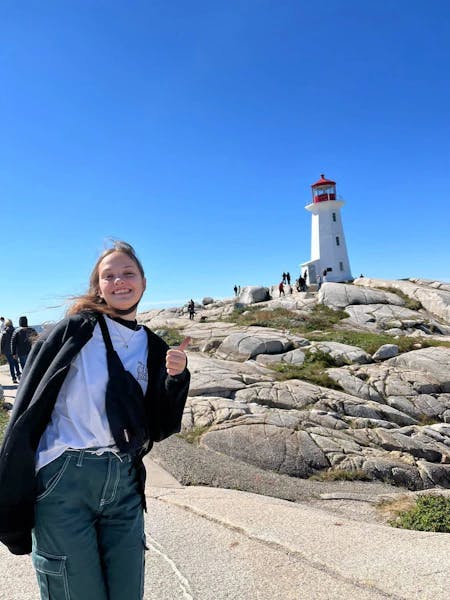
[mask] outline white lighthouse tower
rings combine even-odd
[[[340,211],[345,202],[341,199],[336,200],[336,182],[327,179],[322,174],[320,179],[312,185],[312,202],[304,208],[312,213],[311,232],[311,260],[301,265],[302,274],[307,272],[307,284],[315,284],[319,275],[323,277],[326,273],[326,281],[341,282],[353,279],[351,272]]]

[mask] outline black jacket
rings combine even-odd
[[[35,482],[35,453],[41,437],[50,419],[60,389],[69,370],[72,361],[91,337],[97,320],[96,313],[81,313],[65,319],[56,325],[45,338],[41,338],[35,343],[27,360],[18,390],[11,417],[0,453],[0,539],[14,555],[31,553],[31,530],[34,524]],[[145,398],[150,436],[150,443],[146,451],[150,450],[153,442],[162,440],[180,430],[182,416],[188,392],[190,375],[187,369],[177,377],[168,376],[165,367],[165,356],[169,346],[159,337],[148,330],[148,386]],[[145,471],[140,458],[141,495],[145,480]]]
[[[27,356],[31,349],[32,343],[37,337],[37,333],[35,329],[30,327],[20,327],[15,329],[12,335],[11,342],[11,354],[21,356]]]
[[[14,331],[14,327],[10,326],[6,326],[1,335],[0,342],[0,353],[6,355],[12,355],[11,348],[11,338]]]

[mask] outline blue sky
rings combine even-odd
[[[449,281],[450,183],[450,4],[445,0],[394,0],[383,2],[360,0],[190,0],[107,0],[26,0],[0,3],[0,182],[2,274],[0,313],[16,321],[25,313],[33,323],[61,318],[67,297],[85,291],[90,270],[109,235],[133,243],[149,277],[141,309],[195,299],[230,296],[234,284],[276,284],[285,269],[297,276],[299,263],[310,259],[310,215],[303,209],[310,199],[310,186],[322,173],[335,180],[346,204],[341,212],[353,274],[387,278],[416,276]]]

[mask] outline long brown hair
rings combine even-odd
[[[99,295],[99,267],[102,260],[107,256],[115,252],[120,252],[127,255],[136,265],[142,277],[145,277],[143,266],[137,257],[134,248],[129,244],[120,240],[114,240],[112,247],[105,250],[99,257],[92,270],[89,281],[89,288],[87,293],[73,298],[73,302],[67,311],[67,315],[73,315],[86,310],[94,311],[117,316],[113,308],[107,305],[103,299]]]

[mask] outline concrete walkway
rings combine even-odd
[[[174,478],[153,461],[147,458],[148,484],[146,491],[149,509],[145,519],[149,550],[147,554],[145,600],[289,600],[379,600],[386,598],[409,600],[446,600],[449,596],[450,566],[450,535],[414,532],[337,516],[333,513],[310,506],[239,491],[200,487],[183,488]],[[0,600],[33,600],[39,597],[29,557],[14,557],[2,546],[0,550]],[[6,382],[4,368],[0,368],[0,383]]]

